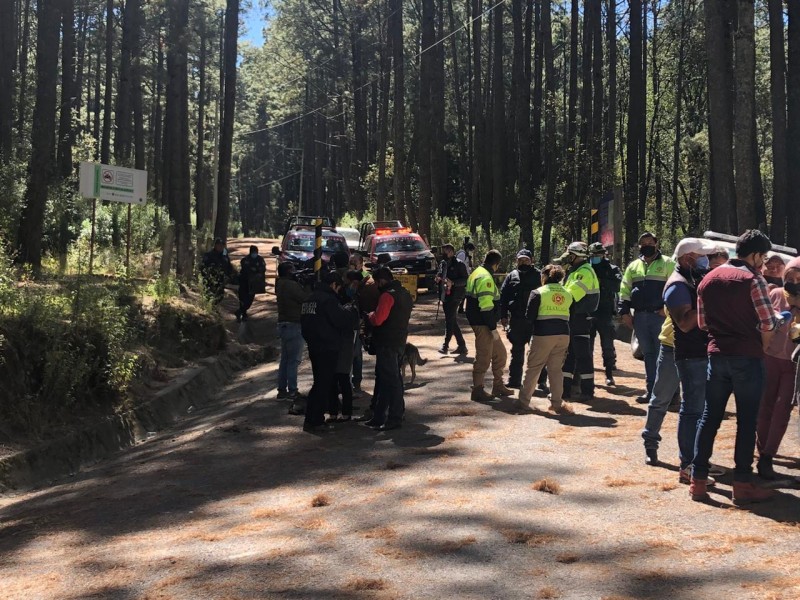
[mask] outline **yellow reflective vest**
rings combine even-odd
[[[599,303],[600,295],[599,281],[594,270],[588,261],[582,263],[577,267],[571,270],[563,287],[571,294],[574,304],[572,309],[575,314],[590,314],[596,310]]]
[[[550,320],[555,319],[568,321],[570,316],[570,308],[573,302],[572,296],[562,285],[555,283],[549,283],[539,288],[537,291],[541,298],[538,313],[537,320]]]
[[[469,324],[473,326],[487,326],[491,329],[495,329],[497,320],[495,305],[499,302],[500,294],[492,273],[482,265],[474,269],[467,279],[466,292],[466,314]]]

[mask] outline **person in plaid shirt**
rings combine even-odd
[[[709,468],[715,437],[723,419],[729,396],[733,393],[736,401],[737,423],[733,485],[733,503],[738,504],[768,500],[775,492],[753,484],[752,466],[756,441],[756,424],[764,382],[764,353],[782,317],[774,312],[761,270],[772,245],[768,237],[758,230],[748,230],[738,238],[736,249],[737,257],[709,273],[698,287],[698,326],[708,332],[708,347],[709,361],[704,412],[698,425],[690,491],[693,500],[706,500]]]

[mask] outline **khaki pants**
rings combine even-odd
[[[528,356],[525,377],[518,397],[520,403],[524,406],[529,406],[533,392],[543,368],[547,367],[551,393],[551,406],[556,409],[562,406],[563,384],[562,369],[569,347],[570,337],[566,335],[554,335],[552,336],[534,336]]]
[[[501,338],[495,339],[490,329],[486,326],[472,326],[475,336],[475,360],[473,366],[473,387],[483,387],[485,374],[491,366],[494,385],[499,385],[503,383],[503,374],[507,359],[507,352]]]

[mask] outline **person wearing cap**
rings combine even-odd
[[[515,393],[503,384],[503,374],[507,359],[507,352],[497,328],[497,312],[500,296],[493,274],[498,270],[502,257],[498,250],[490,250],[486,255],[483,265],[473,270],[468,279],[466,290],[466,315],[475,335],[475,360],[473,364],[473,384],[471,390],[471,400],[476,401],[489,401],[495,396],[511,396]],[[484,390],[484,377],[491,366],[493,377],[493,385],[491,395]]]
[[[770,252],[762,270],[763,275],[771,289],[783,287],[783,276],[786,265],[786,263],[782,257],[776,253]]]
[[[662,334],[655,381],[648,409],[646,422],[642,435],[644,443],[647,465],[656,466],[660,464],[657,453],[661,439],[660,432],[667,410],[680,386],[682,393],[678,422],[677,434],[680,466],[679,481],[686,484],[690,482],[690,467],[694,454],[694,445],[698,422],[703,410],[708,359],[707,354],[707,334],[697,326],[697,286],[709,270],[708,255],[714,253],[716,249],[713,243],[700,238],[685,238],[678,243],[672,258],[676,263],[675,270],[665,284],[664,299],[667,313]]]
[[[248,255],[241,259],[240,265],[239,288],[238,293],[239,303],[239,307],[235,313],[237,321],[246,321],[248,317],[247,311],[252,305],[256,294],[262,294],[266,292],[265,283],[266,265],[264,259],[259,255],[257,246],[251,244]]]
[[[701,501],[708,499],[707,488],[711,457],[716,436],[723,419],[730,395],[734,394],[736,402],[737,433],[734,456],[735,466],[733,477],[733,503],[738,504],[768,500],[774,491],[753,485],[752,466],[756,442],[756,426],[760,402],[764,387],[764,349],[768,347],[783,318],[775,313],[761,270],[772,245],[768,237],[758,230],[748,230],[737,239],[736,258],[710,272],[698,286],[697,317],[699,327],[708,332],[708,348],[709,362],[706,386],[704,410],[698,425],[689,496],[694,500]]]
[[[674,270],[674,261],[660,253],[657,237],[648,231],[639,236],[639,258],[631,262],[625,270],[620,290],[619,312],[625,325],[633,329],[644,357],[646,377],[646,393],[636,398],[637,403],[644,404],[648,403],[652,392],[659,349],[659,336],[664,323],[665,316],[663,300],[663,291],[667,280]]]
[[[445,336],[442,346],[439,351],[442,354],[449,354],[449,342],[455,337],[457,347],[452,353],[462,355],[467,355],[467,347],[457,319],[457,311],[465,296],[466,285],[468,276],[466,265],[456,259],[454,246],[450,244],[443,244],[442,249],[443,260],[439,264],[436,280],[440,287],[440,299],[443,309],[445,321]]]
[[[606,249],[600,241],[589,245],[590,263],[598,279],[600,290],[600,297],[597,310],[593,314],[591,339],[593,352],[595,338],[599,335],[606,378],[606,386],[615,386],[613,375],[616,366],[616,352],[614,343],[616,336],[613,318],[617,313],[617,303],[622,277],[622,272],[618,266],[613,264],[608,260]]]
[[[560,258],[560,264],[569,266],[569,271],[564,287],[570,294],[573,300],[570,312],[570,343],[563,369],[564,398],[570,398],[574,374],[578,374],[580,378],[581,397],[588,400],[594,396],[594,370],[590,339],[592,314],[596,311],[599,303],[600,291],[598,279],[588,260],[589,256],[588,247],[584,242],[577,241],[570,243]]]
[[[308,347],[308,352],[312,367],[313,383],[307,402],[303,430],[314,433],[321,433],[330,430],[325,424],[325,411],[329,406],[337,368],[337,357],[341,350],[343,336],[352,334],[358,326],[358,312],[354,305],[341,305],[338,296],[344,282],[338,273],[332,272],[324,275],[321,281],[317,282],[315,289],[310,298],[303,303],[301,311],[301,330]]]
[[[516,255],[517,267],[508,273],[500,289],[500,318],[502,326],[506,328],[508,340],[512,345],[507,388],[519,388],[522,382],[523,368],[526,346],[530,342],[533,331],[533,325],[525,316],[529,298],[532,292],[541,286],[541,273],[533,265],[533,256],[529,249],[522,249]]]
[[[376,310],[368,314],[368,320],[372,328],[372,346],[376,356],[375,377],[375,388],[372,405],[373,417],[364,424],[376,430],[387,431],[401,427],[405,409],[403,384],[401,372],[401,362],[408,336],[409,321],[414,303],[410,294],[393,275],[391,269],[382,266],[373,275],[381,292]]]
[[[533,325],[533,337],[528,355],[526,372],[515,404],[517,408],[524,410],[529,408],[534,388],[546,366],[550,379],[550,410],[560,414],[569,414],[573,412],[568,404],[563,403],[563,379],[561,372],[568,351],[570,340],[570,310],[573,300],[570,294],[561,284],[564,274],[562,266],[550,264],[543,269],[541,277],[541,286],[530,294],[525,316]]]
[[[217,305],[224,297],[225,281],[233,276],[234,270],[226,249],[224,240],[216,237],[213,248],[204,254],[202,262],[201,271],[207,292]]]
[[[773,465],[773,458],[777,453],[788,426],[792,409],[796,370],[791,358],[796,346],[790,335],[792,327],[785,326],[778,329],[770,343],[765,349],[765,384],[760,405],[757,426],[757,446],[759,454],[757,468],[760,478],[770,480],[777,478]],[[800,323],[800,258],[794,258],[788,262],[782,274],[784,285],[768,292],[775,312],[790,312],[792,325]]]

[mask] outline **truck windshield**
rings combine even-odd
[[[287,251],[302,252],[310,253],[314,251],[315,239],[313,235],[296,235],[289,238],[287,246]],[[324,236],[322,250],[326,253],[333,253],[341,251],[347,251],[346,243],[341,239],[337,237],[330,237]]]
[[[424,243],[420,240],[412,237],[405,237],[401,238],[392,238],[377,241],[375,253],[409,252],[421,252],[427,250]]]

